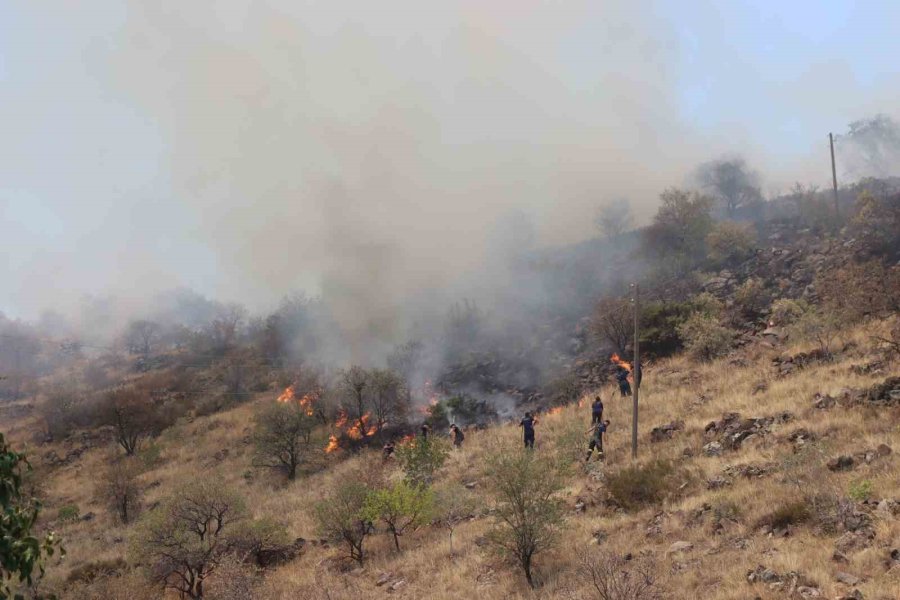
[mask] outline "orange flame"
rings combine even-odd
[[[579,408],[584,408],[584,407],[586,403],[586,398],[582,397],[577,403]]]
[[[290,402],[294,397],[294,388],[292,384],[286,388],[277,399],[278,402],[285,403]]]
[[[370,418],[370,414],[367,413],[362,416],[360,420],[356,421],[352,427],[347,431],[347,435],[352,439],[357,440],[376,434],[377,428],[373,425],[369,425]]]
[[[611,362],[618,365],[623,367],[629,371],[629,372],[633,370],[631,364],[623,360],[619,357],[617,353],[615,353],[610,357]]]
[[[325,453],[331,453],[339,449],[338,439],[335,435],[330,435],[328,445],[324,448]]]
[[[346,412],[342,409],[341,409],[335,422],[335,426],[339,429],[343,429],[345,427],[348,420],[348,416]]]
[[[399,440],[398,444],[401,445],[411,445],[415,443],[415,435],[411,434],[408,434]]]
[[[550,416],[557,415],[561,413],[562,413],[564,407],[562,406],[557,406],[550,409],[547,414]]]

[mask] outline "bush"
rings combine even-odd
[[[255,426],[253,437],[256,453],[256,465],[282,470],[288,479],[293,480],[300,465],[307,461],[311,450],[313,428],[317,425],[313,407],[302,405],[292,399],[286,403],[268,403],[255,416]]]
[[[143,490],[136,479],[144,466],[132,457],[113,461],[102,476],[98,490],[101,500],[107,504],[121,523],[127,524],[137,516],[140,509]]]
[[[397,459],[405,473],[405,480],[412,485],[428,485],[432,483],[435,472],[443,466],[450,451],[448,443],[442,439],[431,436],[427,439],[416,438],[398,446],[396,452]]]
[[[672,465],[669,461],[661,460],[655,460],[642,465],[633,465],[611,473],[607,477],[607,489],[614,502],[627,510],[635,510],[647,505],[660,503],[675,490]]]
[[[878,260],[859,264],[849,264],[836,269],[818,274],[815,280],[815,288],[819,296],[828,309],[834,312],[844,321],[856,322],[868,316],[881,317],[900,311],[900,267],[887,267]]]
[[[326,499],[315,505],[314,509],[320,532],[327,537],[345,542],[348,550],[349,558],[362,565],[364,561],[364,540],[370,532],[370,527],[363,513],[368,495],[368,488],[364,483],[349,479],[338,483]]]
[[[57,519],[61,522],[72,522],[77,521],[80,515],[80,511],[78,506],[74,504],[61,506],[58,510]]]
[[[663,600],[669,597],[663,589],[658,585],[652,562],[645,557],[630,560],[612,552],[600,551],[593,555],[582,557],[578,572],[589,582],[588,598],[599,600]]]
[[[678,326],[678,333],[681,337],[688,352],[697,359],[709,361],[726,354],[732,347],[734,336],[733,331],[721,325],[716,318],[697,313],[690,317],[682,324]]]
[[[760,317],[764,312],[765,308],[768,303],[768,295],[765,289],[765,286],[761,279],[757,278],[747,279],[736,291],[734,298],[735,308],[738,312],[738,316],[744,318],[755,319]]]
[[[825,356],[831,356],[831,347],[840,330],[842,323],[836,314],[824,308],[807,310],[794,322],[789,331],[794,336],[803,340],[814,341]]]
[[[855,213],[851,221],[851,232],[857,239],[861,240],[863,247],[871,256],[895,256],[900,249],[900,195],[896,194],[889,196],[884,195],[878,196],[867,191],[860,194],[857,201]]]
[[[791,526],[797,525],[808,522],[812,519],[813,514],[805,500],[793,501],[780,506],[770,513],[764,516],[759,522],[759,527],[768,527],[772,529],[785,529]]]
[[[652,224],[644,230],[642,244],[645,253],[668,265],[670,271],[681,273],[689,270],[706,256],[706,239],[713,226],[713,220],[710,214],[713,204],[711,197],[670,187],[660,195],[661,204]]]
[[[705,240],[708,248],[708,259],[716,266],[734,266],[751,257],[756,249],[756,234],[752,226],[729,221],[725,221],[715,224]]]
[[[73,569],[66,578],[67,583],[91,583],[99,578],[112,576],[123,572],[127,570],[128,564],[123,558],[119,557],[114,559],[110,559],[91,561]]]
[[[496,419],[498,414],[486,401],[477,399],[467,394],[461,394],[449,398],[444,401],[448,415],[448,420],[455,422],[456,424],[465,425],[479,423]]]
[[[385,524],[392,535],[396,550],[400,551],[399,539],[407,530],[416,528],[428,522],[434,507],[434,497],[432,492],[426,487],[419,485],[411,485],[405,482],[399,482],[390,487],[373,491],[367,497],[364,504],[363,513],[366,519],[373,522],[380,520]]]
[[[848,492],[849,497],[856,502],[867,500],[872,497],[873,491],[873,483],[869,480],[861,480],[850,485]]]
[[[504,449],[492,454],[488,459],[485,471],[485,479],[491,483],[490,491],[495,501],[494,509],[495,527],[487,533],[489,541],[504,555],[516,561],[522,569],[528,583],[533,589],[533,557],[552,546],[563,523],[562,507],[557,495],[564,485],[559,467],[551,458],[525,450]]]
[[[789,326],[794,324],[804,314],[810,310],[809,304],[805,300],[782,299],[777,299],[772,303],[770,311],[770,320],[773,325],[782,326]]]

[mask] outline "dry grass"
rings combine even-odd
[[[476,543],[491,524],[484,515],[462,524],[454,534],[455,555],[450,554],[446,531],[430,526],[407,536],[403,554],[394,553],[388,535],[368,540],[366,568],[341,573],[334,567],[339,548],[314,546],[297,560],[267,573],[256,595],[261,599],[318,598],[325,600],[389,595],[374,583],[383,571],[406,581],[391,597],[443,600],[462,598],[586,598],[587,584],[576,571],[580,557],[595,550],[594,533],[604,531],[603,548],[618,554],[651,555],[671,598],[721,600],[780,597],[761,585],[749,586],[745,573],[761,564],[780,572],[798,571],[817,583],[826,598],[849,591],[833,577],[841,569],[865,579],[858,587],[869,598],[900,598],[900,568],[885,570],[887,550],[900,544],[900,521],[883,513],[874,513],[875,543],[869,548],[848,554],[850,565],[832,563],[835,534],[822,533],[809,523],[797,523],[787,538],[768,537],[757,526],[775,509],[820,493],[845,498],[853,482],[871,480],[875,499],[900,497],[896,454],[844,473],[830,473],[823,464],[838,453],[855,453],[885,443],[900,452],[898,409],[837,408],[818,410],[811,406],[815,392],[835,394],[844,388],[868,386],[900,371],[896,362],[877,375],[853,375],[849,366],[867,361],[874,324],[848,332],[844,339],[859,344],[832,363],[813,366],[781,379],[775,378],[770,359],[787,349],[745,348],[742,366],[725,360],[702,366],[681,357],[662,362],[646,372],[641,395],[641,461],[670,460],[685,474],[681,492],[664,503],[628,513],[606,505],[604,485],[596,474],[630,465],[630,399],[620,400],[611,386],[602,391],[611,423],[604,465],[574,466],[564,497],[571,508],[579,498],[588,504],[584,512],[571,511],[561,545],[536,559],[540,588],[530,591],[517,571]],[[160,463],[143,475],[147,504],[160,500],[184,480],[208,476],[241,491],[257,516],[269,516],[281,521],[291,537],[317,538],[311,508],[331,483],[367,457],[328,456],[328,468],[288,484],[251,466],[252,448],[246,442],[255,406],[272,398],[262,398],[221,414],[177,424],[157,441],[163,447]],[[130,528],[119,525],[95,499],[96,474],[102,469],[105,451],[99,447],[82,455],[74,464],[47,472],[44,487],[48,499],[45,522],[55,516],[59,506],[74,504],[95,519],[60,525],[69,554],[51,565],[47,583],[54,587],[72,570],[91,562],[125,556]],[[702,455],[704,425],[728,412],[758,417],[789,411],[797,417],[748,447],[715,458]],[[440,477],[460,485],[475,480],[479,506],[488,506],[480,473],[483,458],[498,444],[520,445],[518,428],[508,425],[467,434],[465,448],[452,454]],[[590,410],[572,405],[538,423],[537,452],[553,451],[580,434],[585,443]],[[69,589],[73,598],[158,598],[158,592],[141,586],[133,575],[96,584],[91,588]],[[706,490],[705,480],[738,463],[773,463],[777,470],[764,478],[740,479],[721,489]],[[679,418],[686,426],[669,441],[650,444],[650,428]],[[809,450],[796,454],[787,435],[802,426],[818,437]],[[667,554],[670,544],[681,539],[695,545],[688,553]],[[762,381],[768,386],[764,392],[752,393]],[[696,516],[706,504],[712,508]]]

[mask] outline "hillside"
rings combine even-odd
[[[630,465],[630,404],[610,388],[590,391],[582,400],[602,392],[611,424],[606,462],[574,467],[564,481],[565,522],[558,545],[537,557],[538,590],[530,592],[518,570],[490,553],[482,540],[490,524],[490,482],[480,473],[486,456],[499,447],[518,447],[520,432],[511,424],[469,431],[462,451],[455,451],[436,479],[454,484],[476,499],[476,511],[456,529],[451,555],[446,531],[431,525],[403,537],[404,552],[395,553],[389,536],[380,532],[368,539],[365,567],[349,567],[337,558],[345,552],[338,543],[319,540],[311,507],[328,494],[331,484],[363,465],[381,465],[379,451],[341,452],[322,457],[329,467],[286,484],[281,478],[252,467],[251,418],[258,406],[276,401],[274,393],[259,394],[253,401],[218,414],[186,419],[166,430],[154,444],[158,452],[139,479],[146,489],[145,505],[152,506],[190,480],[207,478],[240,491],[256,517],[271,517],[283,526],[290,538],[304,538],[297,555],[256,575],[222,569],[219,588],[213,574],[208,585],[211,597],[306,598],[396,597],[401,598],[596,598],[578,561],[601,554],[649,558],[669,598],[736,599],[740,598],[853,597],[884,599],[900,597],[900,481],[895,450],[900,449],[898,389],[890,388],[877,402],[845,390],[866,390],[900,373],[900,362],[886,354],[872,336],[885,333],[886,324],[875,322],[843,332],[834,362],[812,363],[783,375],[772,359],[810,349],[801,345],[750,345],[726,359],[700,365],[683,356],[661,361],[646,371],[641,395],[640,466],[657,459],[669,460],[677,479],[664,500],[626,511],[608,496],[607,478]],[[125,558],[133,527],[118,525],[96,495],[97,478],[108,450],[102,440],[87,434],[33,449],[46,499],[43,526],[55,526],[64,538],[68,556],[51,561],[42,589],[63,591],[64,598],[153,598],[160,593],[120,559]],[[536,453],[564,452],[580,458],[583,448],[566,446],[589,426],[589,410],[574,403],[540,420]],[[852,457],[852,465],[831,471],[829,461],[842,455]],[[91,574],[91,567],[106,564],[112,574]],[[78,513],[67,521],[59,515],[74,505]],[[389,477],[399,477],[392,462],[387,467]],[[673,427],[652,434],[654,428],[672,423]],[[252,595],[238,590],[252,582]]]

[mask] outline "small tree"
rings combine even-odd
[[[307,458],[311,448],[313,430],[316,422],[313,406],[301,406],[299,402],[292,399],[286,403],[273,403],[265,405],[256,415],[253,439],[256,450],[258,465],[283,470],[290,480],[294,480],[298,468]]]
[[[596,225],[608,240],[613,240],[627,231],[631,226],[633,222],[633,217],[630,204],[627,200],[623,199],[606,201],[599,207],[595,221]]]
[[[32,530],[41,510],[41,505],[36,499],[24,497],[22,487],[24,474],[31,469],[25,456],[12,450],[6,443],[4,436],[0,432],[0,598],[24,598],[17,593],[14,597],[12,586],[21,584],[32,585],[36,569],[39,576],[44,574],[43,560],[59,549],[62,555],[65,552],[53,531],[40,538],[33,534]]]
[[[326,536],[343,541],[347,546],[350,559],[362,565],[364,561],[364,541],[370,531],[370,526],[364,515],[365,504],[368,494],[368,488],[364,483],[353,480],[346,480],[338,483],[328,498],[315,505],[315,513],[320,532]]]
[[[475,512],[476,506],[475,499],[472,494],[459,485],[451,484],[447,484],[435,489],[435,511],[440,525],[448,530],[449,536],[450,553],[453,554],[453,533],[460,522],[469,517]]]
[[[160,330],[160,325],[152,321],[142,319],[133,321],[129,324],[125,334],[125,341],[128,351],[134,354],[139,354],[145,357],[150,355],[153,345],[159,336]]]
[[[366,498],[363,513],[366,519],[373,522],[379,520],[384,523],[392,535],[396,550],[400,551],[399,539],[407,530],[414,529],[428,522],[434,507],[434,497],[432,491],[425,486],[417,485],[411,485],[405,482],[399,482],[390,487],[373,491]]]
[[[754,229],[750,225],[726,221],[714,225],[706,239],[709,259],[715,266],[733,266],[751,257],[756,247],[756,235]]]
[[[726,215],[730,218],[734,218],[740,209],[750,210],[754,213],[762,203],[762,196],[759,189],[759,175],[748,168],[744,160],[738,157],[711,161],[700,166],[697,171],[697,177],[701,185],[711,193],[716,199]]]
[[[589,598],[597,600],[664,600],[667,596],[659,585],[651,563],[645,559],[628,560],[612,553],[601,551],[595,555],[583,557],[578,571],[589,581]]]
[[[711,197],[674,188],[664,190],[660,197],[662,202],[652,224],[644,230],[642,244],[645,252],[663,262],[669,264],[678,271],[683,271],[691,267],[706,256],[706,239],[713,226],[713,220],[710,214],[713,202]]]
[[[700,360],[709,361],[726,354],[732,347],[734,335],[732,331],[720,324],[718,320],[714,317],[699,313],[695,313],[677,328],[679,335],[683,340],[685,346],[689,353]]]
[[[121,387],[107,394],[101,401],[99,408],[99,415],[101,423],[114,427],[116,441],[123,449],[128,457],[134,455],[145,439],[159,433],[164,427],[164,423],[150,396],[146,391],[131,387]]]
[[[371,403],[375,419],[375,424],[379,433],[387,423],[402,421],[405,417],[407,406],[407,395],[403,381],[396,372],[386,369],[377,369],[370,372],[371,395]]]
[[[140,508],[143,491],[137,479],[142,470],[137,458],[123,458],[113,457],[112,463],[108,467],[102,476],[99,489],[99,495],[108,505],[122,523],[127,524],[137,516]]]
[[[368,371],[359,366],[353,365],[342,372],[340,376],[340,386],[344,401],[341,403],[349,406],[349,413],[355,423],[362,441],[365,442],[368,434],[367,416],[369,412],[371,389],[371,377]]]
[[[490,491],[495,499],[495,527],[488,533],[488,539],[502,553],[518,562],[530,587],[535,587],[533,576],[533,561],[535,556],[553,545],[563,521],[561,503],[557,496],[563,485],[559,466],[551,459],[532,452],[501,450],[489,458],[485,471],[485,479],[491,483]]]
[[[396,451],[397,458],[405,473],[405,478],[408,483],[414,485],[428,485],[432,483],[435,472],[443,466],[449,454],[449,446],[445,440],[430,437],[427,439],[417,438],[400,445]]]
[[[232,544],[231,534],[240,531],[238,525],[248,519],[248,512],[242,498],[213,479],[207,478],[186,485],[152,511],[140,522],[132,542],[132,552],[136,560],[148,568],[153,579],[185,596],[195,599],[204,597],[204,581],[215,569]]]
[[[627,299],[610,297],[601,299],[597,304],[591,323],[592,330],[600,340],[609,344],[620,354],[624,353],[627,345],[632,341],[634,333],[634,321],[630,303]]]

